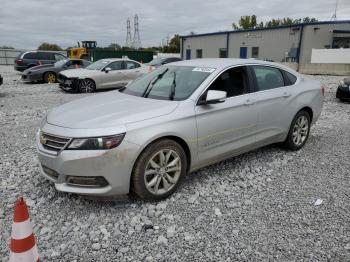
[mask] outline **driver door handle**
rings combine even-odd
[[[283,92],[282,96],[286,98],[291,96],[291,93],[287,91],[286,91],[284,92]]]
[[[250,98],[246,99],[246,102],[245,100],[244,105],[249,106],[249,105],[253,105],[254,104],[254,100],[252,99],[248,99]]]

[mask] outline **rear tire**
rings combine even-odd
[[[187,158],[185,152],[181,146],[173,140],[167,139],[162,139],[150,145],[141,153],[136,162],[133,171],[131,181],[131,190],[141,198],[147,200],[160,200],[164,199],[173,193],[177,188],[187,171]]]
[[[57,81],[57,77],[55,73],[51,72],[47,72],[45,73],[43,78],[46,83],[56,83]]]
[[[292,122],[290,128],[287,138],[284,143],[284,146],[289,149],[295,151],[301,149],[305,144],[308,139],[310,131],[311,123],[311,121],[309,113],[303,110],[302,110],[297,113]]]
[[[89,79],[82,79],[84,80],[80,80],[78,85],[78,89],[80,93],[93,93],[95,91],[96,87],[95,82],[93,80]]]

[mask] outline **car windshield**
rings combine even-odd
[[[215,69],[213,68],[207,68],[183,66],[163,66],[132,82],[125,88],[120,91],[126,94],[164,100],[183,100],[189,97],[199,86]]]
[[[65,59],[58,61],[54,63],[54,66],[58,68],[59,68],[66,64],[66,63],[70,61],[69,59]]]
[[[110,61],[108,60],[100,60],[98,61],[97,61],[86,67],[86,69],[91,70],[99,70],[103,69],[106,65],[110,63]]]

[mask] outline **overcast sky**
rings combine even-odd
[[[105,46],[112,42],[124,45],[126,37],[126,21],[128,17],[132,17],[132,38],[133,36],[133,17],[136,12],[139,16],[140,32],[142,46],[160,45],[161,40],[176,33],[183,34],[188,34],[192,31],[198,33],[232,29],[231,24],[238,21],[240,16],[256,14],[259,21],[265,21],[272,18],[289,17],[298,18],[308,16],[314,17],[320,20],[329,20],[334,12],[335,6],[335,1],[325,0],[251,0],[247,1],[227,0],[206,1],[202,0],[179,0],[175,1],[157,0],[61,0],[0,0],[0,45],[9,45],[18,48],[37,48],[39,44],[45,41],[58,44],[63,47],[73,46],[79,40],[96,40],[99,46]],[[350,19],[350,0],[339,0],[337,16],[338,20]]]

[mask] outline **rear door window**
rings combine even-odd
[[[38,56],[36,52],[29,52],[31,53],[26,53],[23,57],[23,59],[38,59]]]
[[[277,88],[282,87],[285,85],[284,80],[282,73],[279,69],[272,67],[266,66],[262,66],[258,65],[260,66],[252,66],[256,79],[258,91],[261,91],[273,89]]]
[[[124,62],[125,66],[126,71],[127,70],[134,69],[140,67],[140,65],[134,62],[130,61],[126,61]]]
[[[54,60],[53,54],[52,53],[40,52],[38,54],[38,59],[41,60]]]

